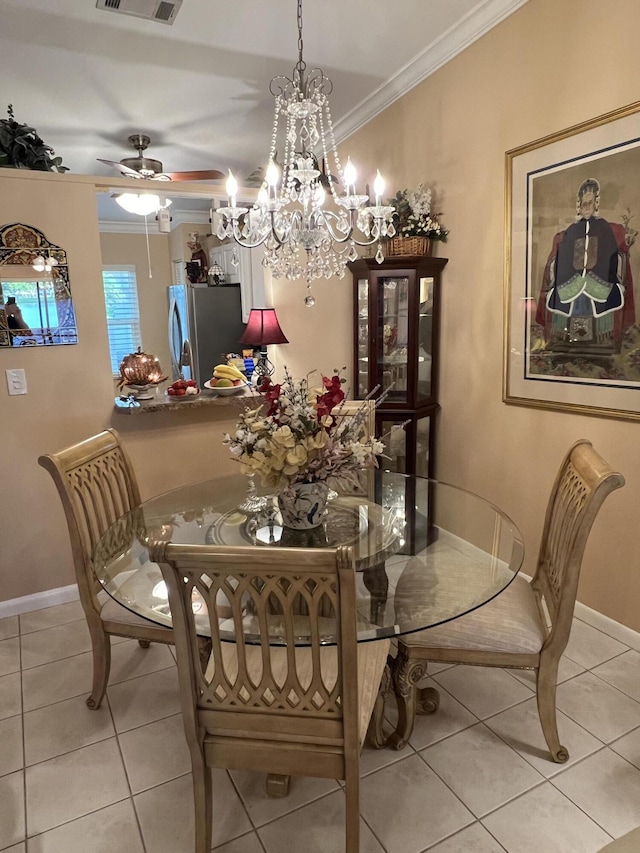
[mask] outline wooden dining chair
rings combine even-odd
[[[56,453],[40,456],[37,462],[51,474],[57,488],[64,510],[68,528],[79,596],[90,631],[93,654],[93,677],[92,692],[85,702],[93,710],[100,706],[108,684],[111,655],[110,635],[134,638],[146,649],[150,642],[173,643],[173,631],[155,624],[135,614],[116,602],[104,592],[93,571],[92,554],[98,541],[114,521],[140,505],[140,494],[131,462],[115,430],[109,429]]]
[[[264,772],[281,776],[308,776],[346,780],[346,852],[357,853],[359,846],[359,757],[387,659],[389,640],[357,643],[355,576],[352,552],[348,548],[318,549],[205,546],[158,543],[150,548],[151,559],[160,565],[167,585],[174,626],[184,726],[192,761],[196,821],[196,853],[208,853],[211,846],[212,794],[210,767]],[[202,634],[212,637],[207,652],[203,652]],[[194,614],[193,598],[207,608]],[[235,642],[224,641],[223,631],[232,632]],[[294,645],[303,636],[307,645]]]
[[[538,713],[546,742],[555,762],[566,762],[570,755],[558,738],[555,703],[558,665],[569,639],[583,554],[594,519],[608,494],[624,485],[624,477],[612,469],[593,448],[590,442],[584,439],[576,442],[568,451],[560,467],[548,502],[535,574],[530,583],[518,575],[506,590],[482,607],[442,625],[399,638],[394,674],[394,686],[398,703],[398,725],[392,741],[398,750],[405,746],[411,734],[417,709],[426,714],[436,710],[431,689],[420,691],[416,685],[426,674],[428,661],[535,670]]]

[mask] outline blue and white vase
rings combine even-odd
[[[328,491],[328,485],[324,482],[313,482],[311,483],[298,483],[290,485],[278,494],[278,502],[284,528],[285,527],[299,530],[315,528],[321,524],[325,513]]]

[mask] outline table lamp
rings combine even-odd
[[[281,329],[274,308],[255,308],[250,311],[249,321],[239,343],[261,348],[257,363],[254,371],[257,376],[270,376],[275,370],[268,358],[266,346],[270,344],[278,344],[289,343]]]
[[[207,273],[209,278],[212,282],[213,286],[217,286],[221,284],[224,277],[224,271],[218,263],[214,262],[208,269]]]

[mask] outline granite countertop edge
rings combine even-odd
[[[121,414],[145,414],[157,412],[177,411],[188,409],[208,407],[214,405],[229,405],[241,400],[251,398],[251,394],[246,393],[224,396],[202,393],[186,398],[154,398],[150,400],[140,400],[131,405],[127,399],[116,397],[114,403],[114,410]]]

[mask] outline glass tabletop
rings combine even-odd
[[[93,556],[95,572],[105,591],[119,603],[138,615],[165,626],[172,626],[165,585],[159,566],[149,560],[148,544],[153,541],[240,546],[321,547],[351,546],[356,566],[358,641],[397,636],[441,624],[471,611],[504,591],[520,569],[524,554],[521,536],[514,522],[496,506],[477,495],[442,482],[395,473],[375,471],[361,495],[339,494],[329,501],[322,525],[306,532],[283,528],[275,496],[266,494],[265,507],[253,513],[239,508],[246,496],[247,480],[243,475],[225,477],[175,489],[147,501],[112,525],[98,543]],[[193,600],[199,633],[210,633],[203,600]],[[244,627],[246,643],[256,634],[249,613]],[[221,637],[233,641],[233,632],[220,620]],[[279,642],[277,619],[272,629],[274,643]],[[325,642],[332,642],[332,628],[327,624]],[[299,642],[305,644],[304,628],[301,624]]]

